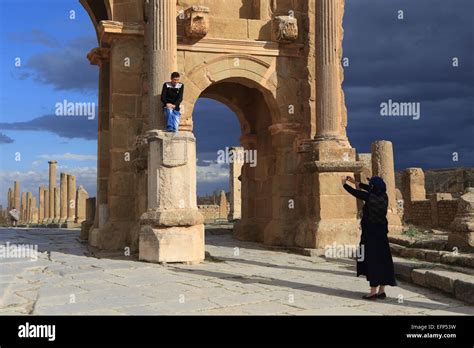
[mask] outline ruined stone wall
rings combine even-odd
[[[448,168],[444,169],[429,169],[424,171],[425,175],[425,188],[427,194],[431,194],[441,192],[455,193],[458,194],[464,192],[465,188],[474,186],[474,168]],[[397,188],[402,188],[402,181],[403,171],[398,171],[396,174],[396,182]]]
[[[438,212],[438,226],[448,228],[455,218],[458,205],[458,200],[442,200],[437,202],[438,208],[437,206]]]
[[[220,206],[218,205],[198,205],[199,212],[203,215],[205,223],[212,223],[216,221],[217,220],[223,220],[220,216]],[[227,209],[227,214],[229,211],[229,209]]]
[[[430,200],[422,200],[418,201],[411,202],[410,216],[406,216],[406,222],[416,225],[428,227],[432,227],[432,219],[431,204]]]

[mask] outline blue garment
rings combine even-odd
[[[371,178],[369,182],[369,192],[373,192],[377,194],[381,194],[386,193],[386,184],[382,178],[377,176],[375,176]]]
[[[167,131],[174,132],[178,132],[180,119],[181,113],[178,111],[172,109],[164,108],[164,112],[166,117],[167,125]]]

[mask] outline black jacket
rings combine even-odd
[[[180,105],[183,99],[184,91],[184,84],[180,83],[179,83],[174,87],[171,83],[172,82],[168,82],[164,83],[161,95],[161,100],[164,108],[168,102],[176,106],[175,110],[179,112],[180,110]]]

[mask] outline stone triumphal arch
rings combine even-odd
[[[87,58],[100,69],[99,86],[98,171],[95,221],[88,234],[90,245],[109,250],[129,247],[138,252],[141,260],[156,262],[198,262],[204,260],[204,225],[196,200],[196,140],[193,134],[193,108],[199,97],[213,98],[224,103],[236,113],[241,125],[241,145],[246,149],[257,150],[258,162],[256,168],[244,164],[242,179],[242,218],[234,228],[235,238],[272,245],[305,248],[321,248],[334,243],[357,243],[359,233],[356,201],[344,192],[341,186],[341,177],[363,171],[365,162],[359,160],[346,135],[347,115],[342,88],[343,72],[341,65],[342,51],[344,0],[79,0],[90,16],[97,32],[98,46],[90,51]],[[159,99],[163,82],[167,81],[172,71],[181,71],[186,88],[179,134],[166,133]],[[384,167],[390,177],[394,172]],[[391,225],[400,224],[393,217]]]

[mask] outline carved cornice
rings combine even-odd
[[[284,132],[300,133],[302,129],[302,125],[299,123],[280,123],[270,126],[268,129],[271,134],[272,135],[274,135]]]
[[[250,55],[271,56],[275,57],[279,56],[296,57],[303,57],[304,51],[304,45],[295,43],[291,44],[280,45],[279,43],[268,41],[235,40],[231,39],[204,38],[195,43],[189,41],[185,36],[178,36],[178,50],[182,51],[205,52],[212,53],[243,54]]]
[[[101,21],[98,27],[99,37],[101,44],[110,44],[114,38],[125,36],[144,36],[144,25],[141,23],[126,23],[115,21]]]

